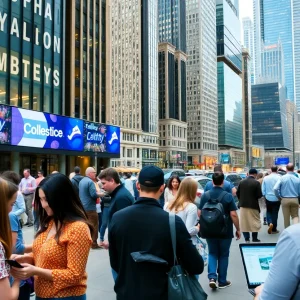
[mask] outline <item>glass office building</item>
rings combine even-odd
[[[269,83],[265,84],[252,85],[252,128],[253,144],[259,145],[263,145],[266,150],[290,150],[289,136],[287,122],[285,89],[278,83]]]
[[[64,58],[64,1],[59,0],[51,1],[20,1],[14,2],[9,0],[5,0],[0,2],[0,10],[2,17],[0,29],[0,104],[8,104],[28,109],[36,110],[60,114],[63,112],[63,96],[64,92],[63,88],[64,76],[63,64]]]
[[[239,149],[243,149],[243,118],[242,101],[243,97],[242,92],[242,49],[240,41],[241,25],[237,15],[237,11],[233,4],[230,0],[216,0],[216,25],[218,73],[218,143],[219,149],[228,149],[232,148]]]
[[[295,99],[294,92],[295,87],[294,80],[294,65],[293,42],[293,17],[292,13],[293,9],[291,0],[284,1],[264,0],[255,0],[254,3],[255,37],[256,49],[256,68],[260,69],[260,60],[257,56],[260,55],[261,41],[267,46],[270,45],[277,44],[279,40],[283,46],[285,78],[285,82],[287,89],[287,95],[288,99],[293,100]]]
[[[186,53],[186,0],[158,0],[159,28],[159,42],[168,42],[175,46],[177,50],[180,50]]]
[[[242,104],[242,81],[241,77],[237,74],[229,67],[223,62],[218,62],[218,118],[219,122],[218,131],[219,143],[219,147],[226,147],[243,148],[243,122],[242,115],[243,117]]]
[[[241,27],[239,19],[238,19],[236,10],[232,3],[228,0],[217,0],[216,13],[217,22],[216,26],[217,34],[217,53],[219,60],[222,56],[228,63],[232,64],[232,67],[237,69],[237,73],[242,71],[242,52],[240,40],[241,34]]]

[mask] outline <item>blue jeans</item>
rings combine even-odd
[[[98,231],[100,234],[100,230],[102,225],[102,212],[100,213],[98,213]]]
[[[267,220],[268,224],[272,223],[273,224],[273,228],[272,231],[276,233],[277,227],[278,213],[280,208],[281,202],[279,201],[270,201],[266,200],[267,212]]]
[[[229,255],[232,238],[228,239],[206,239],[208,246],[209,251],[208,258],[208,279],[214,279],[221,284],[226,284],[227,280],[227,273],[229,261]]]
[[[99,233],[100,231],[100,242],[103,242],[104,240],[105,233],[108,223],[109,211],[109,207],[104,207],[102,213],[102,222],[101,227]]]
[[[36,295],[36,300],[55,300],[59,299],[70,300],[86,300],[86,294],[85,294],[81,296],[80,296],[62,297],[64,298],[41,298],[37,296]]]

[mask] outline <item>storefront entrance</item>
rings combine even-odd
[[[25,154],[21,153],[20,156],[20,174],[25,168],[29,168],[31,171],[31,175],[35,177],[37,176],[37,172],[41,169],[44,173],[44,177],[50,174],[54,171],[58,171],[59,169],[59,156],[57,155],[47,155],[37,154],[39,155]]]

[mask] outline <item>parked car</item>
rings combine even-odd
[[[208,174],[207,172],[205,176],[211,179],[212,179],[212,177],[214,173],[215,172],[208,172]]]
[[[179,180],[183,180],[186,176],[185,172],[183,171],[185,170],[179,169],[163,169],[164,175],[164,180],[166,185],[168,181],[171,176],[176,175],[181,179]]]
[[[247,177],[247,173],[239,173],[238,176],[239,174],[241,178],[244,179]]]
[[[239,175],[241,174],[235,173],[228,173],[224,174],[225,176],[225,180],[229,181],[230,182],[234,185],[235,188],[237,188],[239,184],[242,180],[243,178]]]

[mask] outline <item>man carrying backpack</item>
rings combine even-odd
[[[213,181],[213,188],[202,195],[199,207],[200,212],[200,234],[202,238],[206,238],[209,252],[208,263],[208,273],[209,285],[212,289],[216,289],[218,287],[221,289],[231,286],[231,282],[227,280],[227,272],[229,260],[229,252],[233,236],[233,224],[235,225],[236,231],[236,240],[240,239],[241,235],[239,225],[239,219],[236,212],[237,208],[232,194],[223,190],[224,174],[221,172],[215,172],[212,177]]]

